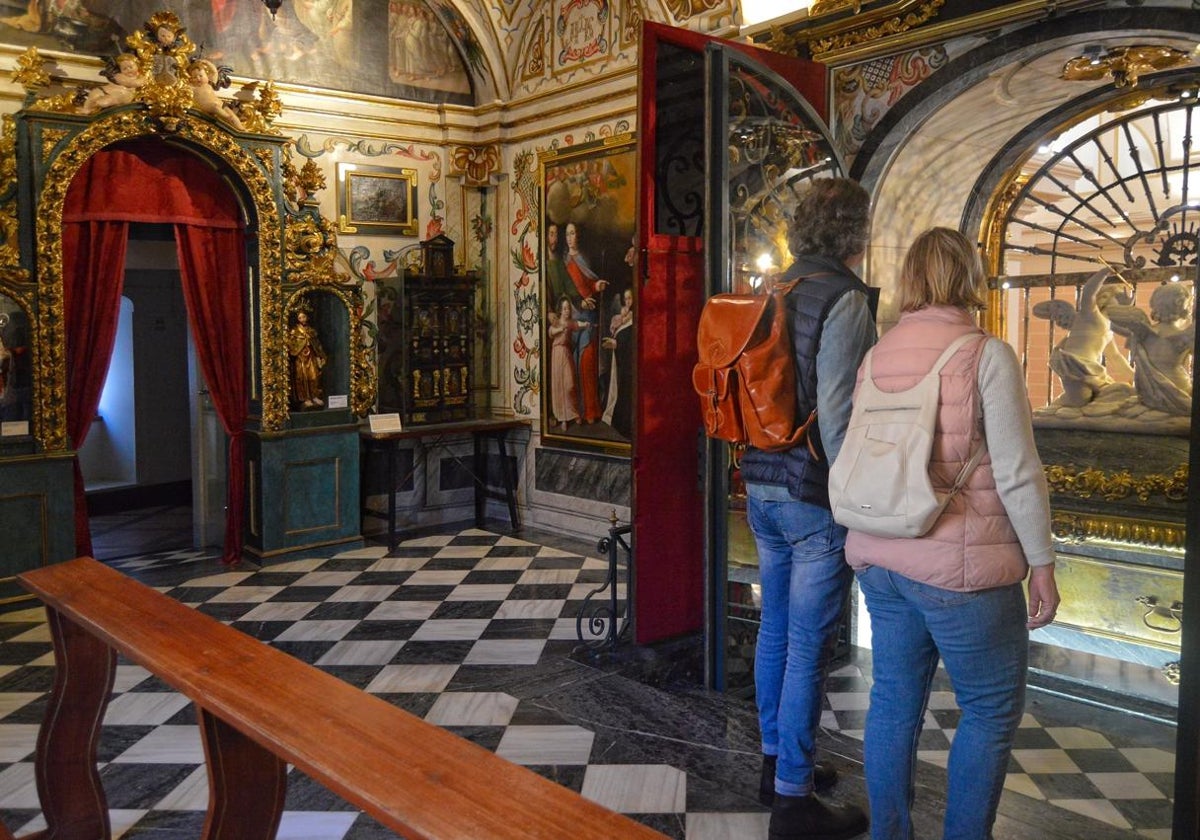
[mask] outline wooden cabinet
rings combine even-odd
[[[474,415],[474,335],[476,276],[451,274],[453,241],[440,236],[423,244],[423,269],[383,282],[390,304],[386,315],[381,305],[379,344],[379,411],[399,413],[404,424],[413,425],[468,419]]]

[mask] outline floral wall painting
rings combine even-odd
[[[385,167],[342,163],[337,166],[339,232],[349,234],[364,234],[414,236],[418,233],[417,210],[417,174],[415,169]]]
[[[541,170],[541,270],[542,348],[541,396],[542,440],[549,444],[574,445],[628,453],[632,437],[632,404],[634,376],[633,323],[636,302],[633,278],[635,218],[635,145],[628,136],[545,152],[539,158]]]

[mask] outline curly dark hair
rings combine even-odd
[[[864,251],[868,240],[870,225],[870,197],[864,188],[855,181],[845,178],[825,178],[812,181],[800,192],[788,232],[788,247],[794,257],[808,256],[826,256],[844,261],[848,258]]]

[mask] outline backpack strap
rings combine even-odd
[[[970,332],[961,336],[955,340],[943,351],[926,376],[939,375],[941,370],[958,351],[973,340],[987,340],[987,333]],[[986,452],[986,439],[982,439],[974,448],[969,458],[963,465],[947,495],[948,500],[960,491]],[[864,381],[870,380],[873,386],[871,362],[874,346],[866,352],[863,363]]]
[[[935,362],[926,376],[940,374],[941,369],[947,364],[951,357],[972,340],[987,338],[986,334],[972,332],[959,337],[948,345]],[[866,353],[862,365],[865,379],[870,377],[873,381],[871,361],[875,347],[871,347]]]
[[[949,361],[951,357],[972,340],[982,339],[986,339],[987,335],[975,332],[971,332],[961,336],[950,344],[942,353],[934,364],[930,371],[930,374],[940,373],[941,369]]]
[[[980,462],[986,451],[986,438],[982,438],[975,446],[969,458],[963,465],[949,491],[947,498],[952,498],[962,489],[968,479]],[[931,373],[940,373],[941,369],[957,351],[974,339],[987,340],[986,334],[968,333],[957,339],[944,351],[935,364]]]

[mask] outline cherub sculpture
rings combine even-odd
[[[1102,391],[1115,383],[1109,369],[1127,377],[1131,373],[1128,363],[1116,347],[1108,311],[1115,302],[1128,299],[1120,297],[1122,285],[1104,283],[1113,274],[1110,269],[1104,268],[1090,276],[1083,286],[1077,308],[1065,300],[1057,299],[1040,302],[1033,307],[1033,315],[1045,319],[1070,332],[1051,351],[1049,365],[1062,384],[1063,393],[1053,402],[1058,406],[1081,407],[1095,400]]]
[[[218,96],[217,91],[220,87],[229,86],[228,74],[221,72],[213,62],[206,59],[195,59],[190,64],[188,70],[188,78],[193,90],[194,107],[202,112],[221,119],[239,131],[244,130],[244,126],[233,107]]]
[[[1155,289],[1150,298],[1150,314],[1134,306],[1112,306],[1108,313],[1115,331],[1127,337],[1133,361],[1134,388],[1140,401],[1146,406],[1174,416],[1190,416],[1192,397],[1191,359],[1194,345],[1193,293],[1191,287],[1184,283],[1166,283]]]
[[[93,114],[103,109],[128,104],[133,101],[135,91],[146,84],[147,78],[141,71],[140,65],[137,57],[131,53],[122,53],[114,57],[107,58],[106,69],[100,72],[109,82],[87,92],[77,111],[82,114]]]

